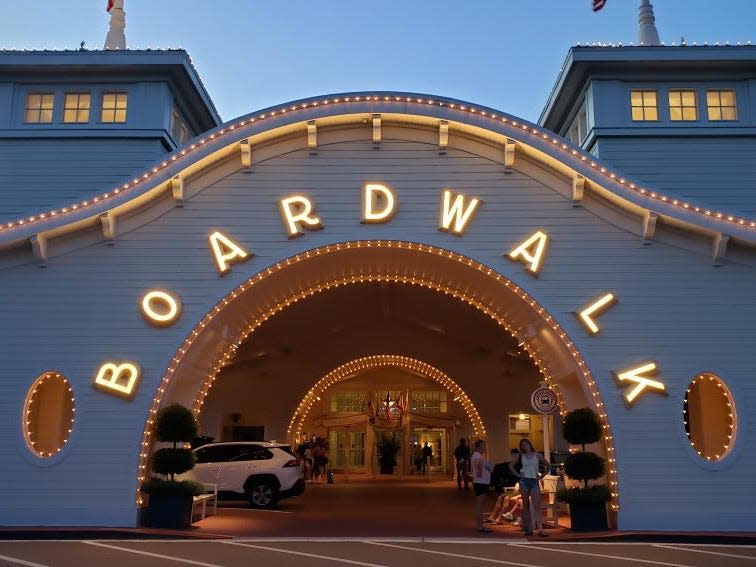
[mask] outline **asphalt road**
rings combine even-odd
[[[582,567],[631,566],[690,566],[694,567],[756,565],[756,546],[639,543],[531,542],[526,540],[446,539],[417,538],[374,540],[363,539],[330,541],[322,539],[296,540],[239,538],[224,540],[166,540],[0,541],[0,565],[36,567],[42,566],[69,567],[93,566],[126,567],[193,565],[210,567],[259,565],[264,566],[320,567],[346,565],[373,567],[415,567],[422,565],[449,567],[499,565],[549,567],[578,565]]]

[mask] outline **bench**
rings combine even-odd
[[[215,515],[217,512],[217,484],[203,484],[203,493],[193,497],[192,510],[192,523],[205,519],[206,516],[211,515]]]

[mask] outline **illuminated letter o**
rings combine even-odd
[[[150,323],[160,326],[165,326],[170,325],[178,319],[181,313],[181,301],[175,294],[161,290],[151,290],[144,295],[141,302],[141,307],[143,315]]]

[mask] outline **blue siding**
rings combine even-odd
[[[116,184],[127,179],[160,157],[166,150],[159,139],[121,139],[117,140],[99,139],[24,139],[0,140],[0,222],[9,220],[79,201],[93,195],[106,191]]]
[[[753,184],[756,177],[756,138],[736,137],[659,137],[647,138],[633,137],[601,138],[598,142],[598,149],[601,160],[616,166],[619,170],[654,188],[686,200],[748,217],[756,217],[756,189]]]

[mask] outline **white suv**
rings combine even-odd
[[[186,476],[202,483],[216,484],[221,497],[245,497],[253,507],[268,508],[274,506],[279,499],[299,495],[304,491],[305,485],[300,461],[293,455],[288,445],[271,442],[228,442],[205,445],[194,450],[196,457],[196,466]]]

